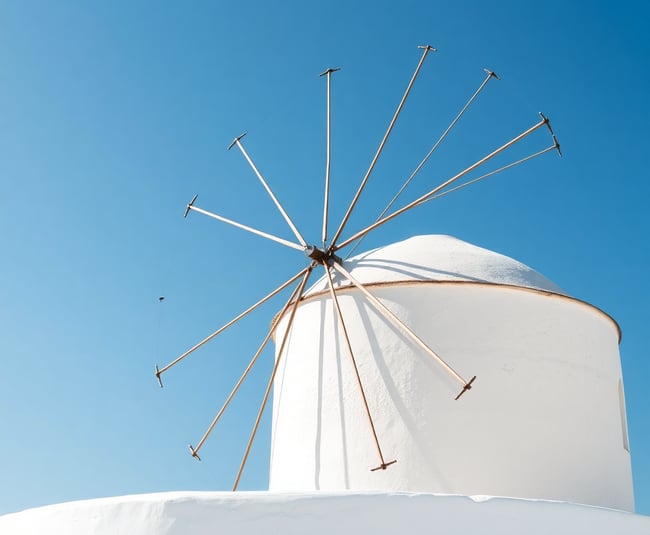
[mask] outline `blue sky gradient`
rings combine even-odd
[[[539,110],[549,115],[565,156],[550,154],[411,212],[367,237],[363,249],[426,233],[448,234],[513,257],[538,270],[574,296],[602,308],[619,321],[637,512],[650,515],[650,402],[647,395],[648,363],[650,187],[647,160],[650,141],[648,5],[634,2],[279,2],[48,2],[0,2],[0,311],[0,513],[67,500],[166,490],[231,488],[269,371],[272,354],[268,352],[196,462],[188,455],[185,444],[197,442],[262,338],[282,299],[267,305],[168,374],[161,392],[152,374],[153,364],[163,365],[280,284],[304,265],[302,254],[194,214],[183,220],[184,205],[198,192],[197,205],[287,238],[292,236],[239,153],[224,150],[235,136],[247,130],[246,147],[308,241],[320,241],[324,160],[324,80],[317,75],[328,67],[343,67],[333,78],[332,221],[338,223],[358,186],[420,56],[417,44],[437,46],[425,67],[343,237],[371,223],[483,79],[485,66],[499,73],[403,196],[405,204],[537,122]],[[267,414],[240,487],[244,490],[266,488],[270,423]],[[491,168],[550,145],[548,132],[537,132]]]

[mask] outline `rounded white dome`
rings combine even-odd
[[[415,281],[468,282],[514,286],[528,288],[566,295],[564,291],[551,281],[529,267],[511,258],[446,235],[421,235],[375,249],[355,256],[345,261],[344,265],[360,282],[370,284]],[[307,293],[307,297],[327,290],[327,283],[325,279],[320,279]],[[338,275],[335,280],[336,286],[350,286],[349,282]]]

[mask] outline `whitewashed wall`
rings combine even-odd
[[[633,510],[630,454],[624,447],[623,410],[619,401],[621,374],[616,323],[599,310],[570,298],[546,292],[487,284],[450,282],[412,282],[371,287],[372,291],[466,379],[477,376],[474,388],[457,401],[453,401],[461,386],[374,310],[355,288],[342,291],[340,299],[385,460],[398,459],[387,471],[369,471],[380,463],[350,363],[328,294],[313,297],[300,306],[275,382],[270,490],[308,490],[373,489],[551,499]],[[282,338],[287,318],[280,323],[275,342]]]

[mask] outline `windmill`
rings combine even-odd
[[[453,398],[456,402],[473,387],[476,377],[465,370],[460,370],[413,329],[347,268],[348,259],[354,250],[367,235],[392,220],[424,204],[554,150],[561,155],[560,146],[553,132],[548,118],[541,113],[539,119],[527,129],[479,159],[474,163],[399,209],[391,210],[404,191],[490,81],[498,78],[495,72],[485,69],[485,78],[432,146],[375,221],[348,237],[343,237],[349,220],[370,178],[428,55],[437,50],[428,45],[419,47],[421,54],[419,61],[380,143],[344,216],[330,237],[329,207],[330,187],[331,91],[332,76],[339,68],[330,68],[321,73],[326,82],[326,157],[322,222],[322,231],[319,242],[307,241],[278,199],[244,146],[245,132],[234,139],[228,149],[237,147],[293,234],[295,240],[289,240],[224,217],[195,205],[199,195],[194,196],[186,206],[185,217],[191,212],[198,213],[300,252],[306,265],[282,284],[215,331],[163,367],[155,366],[155,374],[161,388],[163,375],[193,353],[284,290],[293,286],[289,299],[285,302],[244,371],[196,446],[189,445],[190,454],[200,461],[199,453],[268,344],[278,332],[278,327],[282,320],[286,321],[282,334],[276,338],[277,356],[233,486],[233,491],[237,489],[282,361],[296,315],[308,292],[307,284],[314,271],[323,269],[323,279],[333,310],[342,352],[347,355],[372,441],[375,447],[377,458],[370,468],[371,472],[384,471],[397,462],[396,458],[386,457],[381,445],[381,438],[364,386],[364,379],[355,356],[353,334],[348,328],[349,320],[339,302],[343,288],[335,283],[334,276],[345,282],[348,287],[354,287],[370,306],[407,340],[430,358],[446,376],[448,381],[457,385]],[[467,180],[468,175],[536,131],[547,128],[551,138],[551,145],[477,177]]]
[[[292,288],[288,299],[275,316],[261,344],[198,444],[188,448],[195,459],[271,339],[276,345],[274,366],[234,484],[236,490],[273,387],[274,391],[269,491],[257,493],[179,491],[88,500],[42,507],[0,517],[0,530],[9,533],[111,534],[122,531],[157,534],[204,534],[219,529],[250,535],[266,531],[287,533],[430,532],[473,533],[648,533],[649,518],[635,514],[619,346],[621,332],[615,320],[598,308],[571,296],[541,274],[516,260],[446,235],[417,236],[352,256],[350,249],[373,230],[420,205],[560,147],[546,118],[402,209],[388,213],[395,201],[494,74],[490,73],[375,222],[340,242],[346,224],[369,178],[430,47],[423,47],[422,57],[362,183],[332,238],[328,240],[330,82],[334,68],[323,73],[327,80],[327,155],[322,235],[318,246],[304,239],[252,161],[239,135],[230,147],[238,147],[293,232],[296,241],[286,240],[197,207],[195,195],[184,212],[198,212],[305,254],[306,265],[277,288],[164,367],[154,369],[161,388],[163,374],[281,292]],[[544,125],[551,134],[552,146],[460,184],[461,178]],[[311,273],[322,268],[324,275],[307,289]]]

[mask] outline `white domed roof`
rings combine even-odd
[[[529,267],[504,255],[476,246],[450,236],[440,235],[420,235],[360,254],[345,261],[344,265],[349,272],[362,283],[369,284],[413,281],[468,282],[505,285],[529,288],[561,294],[566,293],[551,281]],[[327,281],[321,278],[306,294],[311,295],[327,290]],[[349,282],[337,274],[335,281],[336,286],[350,286]]]

